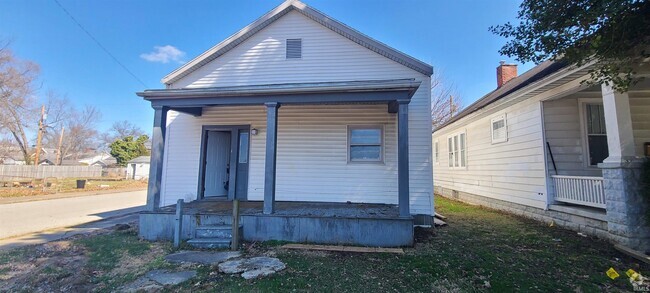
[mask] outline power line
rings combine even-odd
[[[149,87],[139,78],[121,62],[105,47],[87,30],[83,27],[67,9],[63,6],[61,4],[58,0],[54,0],[55,3],[70,17],[73,22],[93,40],[104,52],[108,55],[120,66],[135,79],[146,88]]]

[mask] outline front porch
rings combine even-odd
[[[274,214],[269,215],[264,213],[264,202],[256,201],[240,202],[240,218],[239,222],[242,227],[242,239],[246,241],[260,241],[275,240],[295,242],[329,244],[351,244],[355,245],[389,247],[411,246],[413,242],[413,218],[400,218],[397,206],[384,204],[303,202],[276,202]],[[184,204],[182,211],[182,221],[181,240],[193,239],[199,226],[232,225],[233,204],[229,201],[199,200]],[[176,206],[168,206],[155,211],[144,212],[140,216],[141,237],[148,240],[173,240],[176,212]]]
[[[182,211],[182,239],[198,239],[200,232],[209,229],[226,231],[233,221],[231,200],[241,200],[240,222],[243,227],[242,239],[250,241],[281,240],[285,241],[391,247],[412,245],[414,218],[432,218],[430,194],[420,187],[415,189],[415,198],[410,186],[409,104],[421,81],[405,79],[245,86],[212,88],[151,90],[139,94],[151,102],[155,110],[150,179],[146,212],[141,215],[140,236],[146,239],[173,239],[175,208],[168,206],[181,199],[187,204]],[[234,235],[229,234],[214,241],[225,241]]]

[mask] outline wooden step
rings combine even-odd
[[[195,238],[225,238],[232,239],[232,225],[203,225],[205,226],[200,226],[195,229]],[[243,225],[239,225],[239,234],[241,238],[243,231]]]

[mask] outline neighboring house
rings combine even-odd
[[[246,201],[242,217],[244,240],[282,240],[308,242],[389,246],[412,245],[414,224],[429,224],[434,213],[433,202],[431,153],[430,78],[432,67],[371,38],[298,1],[287,1],[246,27],[163,78],[165,89],[144,91],[137,94],[151,103],[155,111],[147,209],[141,216],[140,235],[147,239],[172,238],[173,208],[163,208],[183,199],[193,207],[216,205],[235,199]],[[200,223],[230,223],[232,211],[213,212],[194,208],[187,211],[211,218],[186,217],[182,238],[191,238]]]
[[[79,160],[78,162],[84,165],[95,166],[100,166],[104,168],[106,167],[113,166],[117,163],[117,160],[108,153],[106,152],[102,152],[100,153],[92,154],[85,157]]]
[[[140,156],[127,162],[126,171],[126,178],[129,179],[139,180],[143,179],[147,179],[149,176],[150,160],[150,156]]]
[[[592,63],[579,67],[569,67],[557,62],[546,61],[518,77],[515,65],[502,63],[497,69],[498,88],[475,102],[434,132],[432,138],[434,150],[434,186],[436,193],[469,202],[509,211],[615,241],[642,251],[650,249],[650,234],[644,214],[647,204],[641,195],[639,177],[642,162],[647,155],[650,136],[650,80],[645,79],[625,93],[613,92],[608,85],[586,86],[581,82],[588,79]],[[650,71],[647,67],[639,69],[640,74],[647,75]]]
[[[5,155],[0,155],[0,164],[5,165],[25,165],[24,155],[20,152],[12,152]]]

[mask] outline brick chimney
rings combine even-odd
[[[497,88],[499,88],[509,81],[510,80],[516,77],[517,77],[517,65],[515,64],[508,64],[507,65],[505,61],[500,61],[500,64],[497,68]]]

